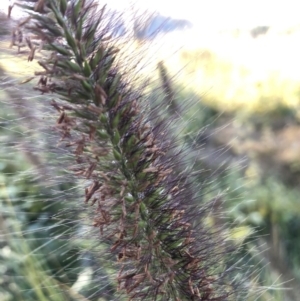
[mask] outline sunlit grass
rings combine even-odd
[[[0,64],[2,69],[7,73],[16,78],[22,78],[28,76],[32,76],[35,71],[42,70],[42,68],[38,65],[37,60],[30,62],[27,59],[29,52],[28,47],[23,47],[21,52],[19,54],[16,47],[10,48],[10,41],[0,41]],[[37,54],[37,58],[40,56]]]
[[[300,47],[298,40],[299,35],[297,32],[289,34],[271,32],[255,39],[245,33],[239,36],[216,34],[209,37],[204,35],[203,40],[199,37],[189,38],[176,34],[163,37],[159,51],[148,49],[148,55],[151,59],[156,53],[166,61],[167,66],[173,74],[179,73],[178,78],[181,83],[197,92],[206,103],[226,111],[245,110],[251,112],[267,112],[275,109],[279,104],[298,110],[300,91],[299,87],[300,77],[300,61],[299,57]],[[171,44],[174,50],[174,56],[170,57],[165,53],[170,53]]]

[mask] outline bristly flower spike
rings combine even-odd
[[[232,264],[227,258],[229,252],[221,230],[209,226],[206,220],[209,206],[201,202],[195,190],[191,176],[185,171],[184,152],[180,149],[167,126],[169,122],[160,122],[159,110],[151,107],[143,97],[142,89],[136,88],[136,83],[130,83],[130,78],[136,78],[135,69],[124,70],[119,50],[120,45],[109,35],[113,33],[112,22],[107,22],[110,14],[105,14],[105,7],[99,9],[96,1],[32,0],[33,7],[26,7],[35,23],[28,27],[30,31],[47,41],[46,49],[50,51],[50,55],[39,62],[44,70],[37,89],[44,93],[52,93],[56,99],[52,104],[61,112],[56,124],[62,138],[73,151],[75,159],[73,169],[77,176],[88,180],[90,184],[85,190],[85,203],[95,208],[89,224],[99,229],[99,244],[109,244],[107,251],[116,259],[110,263],[118,269],[115,281],[119,291],[130,300],[174,300],[178,301],[193,300],[209,301],[239,300],[239,296],[245,292],[235,276],[240,270],[227,267]],[[160,65],[163,78],[165,69]],[[167,89],[166,78],[164,85]]]

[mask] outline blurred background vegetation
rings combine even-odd
[[[249,260],[260,271],[259,278],[250,279],[253,290],[259,290],[259,285],[266,288],[256,300],[295,301],[300,300],[300,143],[299,87],[300,79],[296,71],[292,74],[292,66],[296,58],[282,54],[272,61],[269,56],[277,44],[284,43],[287,49],[295,43],[295,37],[288,33],[275,38],[266,31],[261,36],[253,29],[246,41],[239,41],[235,34],[204,45],[183,48],[169,59],[167,52],[174,36],[164,39],[164,46],[159,45],[159,59],[163,59],[169,74],[178,74],[171,81],[177,104],[187,103],[178,134],[191,149],[191,153],[196,149],[198,155],[195,168],[200,170],[199,183],[205,181],[210,184],[202,192],[207,200],[215,198],[215,211],[223,206],[222,219],[214,222],[230,223],[229,236],[234,245],[242,242],[242,257],[236,260]],[[79,190],[80,184],[67,172],[68,154],[56,147],[58,140],[48,129],[54,121],[51,116],[51,109],[41,103],[42,97],[33,91],[30,85],[24,86],[17,84],[32,74],[37,67],[34,62],[27,62],[27,52],[9,48],[11,34],[14,22],[2,14],[0,18],[0,159],[0,300],[112,300],[116,290],[108,280],[114,273],[114,269],[98,258],[92,242],[85,240],[86,225],[77,222],[84,217],[78,208],[74,211],[73,202],[81,202],[83,191]],[[150,99],[162,94],[157,85],[150,86]],[[155,64],[153,49],[148,47],[144,57]],[[131,47],[144,47],[139,43]],[[148,73],[146,66],[141,72]],[[158,71],[153,77],[159,79]]]

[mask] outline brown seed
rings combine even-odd
[[[65,116],[65,112],[63,111],[57,121],[57,124],[59,124],[63,123]]]
[[[36,49],[34,46],[31,50],[31,51],[28,57],[28,61],[33,61]]]
[[[9,5],[8,8],[8,19],[10,19],[12,10],[14,6],[14,3],[13,5]]]
[[[41,13],[45,13],[44,7],[45,3],[45,0],[37,0],[39,1],[35,4],[34,9],[34,11]]]

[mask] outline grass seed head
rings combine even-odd
[[[57,129],[61,134],[61,139],[71,148],[74,158],[74,169],[76,176],[89,180],[89,186],[85,190],[84,203],[96,208],[87,221],[101,233],[98,244],[109,244],[106,251],[113,255],[111,265],[118,269],[116,282],[120,291],[131,300],[237,300],[238,296],[244,293],[243,288],[234,277],[236,269],[229,269],[228,254],[221,229],[209,226],[206,221],[208,206],[202,203],[193,186],[193,179],[186,170],[184,151],[179,147],[170,127],[175,113],[179,111],[165,67],[160,62],[159,67],[168,105],[172,107],[167,121],[161,110],[162,106],[151,107],[137,83],[130,83],[138,76],[136,68],[123,69],[127,58],[120,54],[120,45],[114,45],[113,37],[108,37],[113,30],[114,20],[106,21],[111,17],[94,1],[39,0],[34,2],[33,11],[53,20],[55,30],[48,28],[46,18],[33,14],[35,25],[30,27],[33,33],[44,35],[43,39],[48,42],[47,47],[49,56],[38,63],[44,68],[44,73],[35,88],[43,93],[53,93],[55,100],[50,103],[60,114],[57,120]],[[34,59],[34,51],[29,58]],[[70,111],[66,115],[65,107]],[[27,42],[32,51],[31,43]]]

